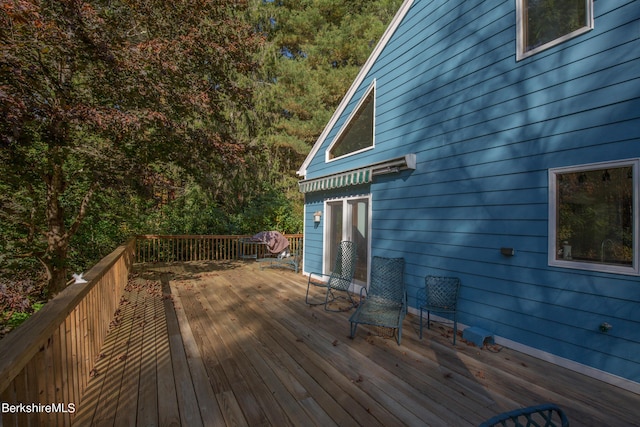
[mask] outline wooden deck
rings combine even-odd
[[[505,348],[479,349],[460,340],[455,348],[451,343],[449,329],[436,325],[420,341],[417,337],[417,317],[409,315],[405,321],[401,347],[382,332],[360,326],[355,340],[349,340],[348,312],[332,313],[304,304],[305,278],[291,271],[275,269],[261,271],[255,262],[201,263],[146,267],[129,285],[73,422],[75,426],[94,425],[272,426],[318,426],[475,425],[497,413],[519,407],[548,402],[558,403],[566,412],[573,426],[640,425],[640,396]]]

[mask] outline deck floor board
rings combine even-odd
[[[343,426],[433,425],[473,426],[498,413],[518,407],[554,401],[564,409],[573,426],[640,425],[639,395],[504,347],[478,349],[460,339],[455,347],[451,342],[451,329],[436,323],[418,340],[418,317],[408,314],[403,327],[402,346],[387,331],[360,325],[354,340],[349,339],[349,312],[332,313],[305,304],[306,279],[289,270],[260,269],[258,263],[249,261],[218,263],[212,262],[140,265],[123,298],[73,422],[75,426],[95,425],[232,426],[338,425]]]

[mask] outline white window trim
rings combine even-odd
[[[330,218],[328,207],[328,203],[342,202],[343,206],[343,213],[348,219],[351,215],[348,205],[349,201],[361,199],[367,199],[368,203],[368,216],[369,220],[367,226],[368,239],[367,240],[367,252],[368,256],[367,263],[367,284],[355,279],[351,284],[359,287],[366,287],[369,279],[371,259],[371,249],[372,241],[371,237],[372,229],[372,196],[369,192],[368,194],[362,194],[345,197],[340,197],[325,199],[323,209],[324,213],[323,218],[323,256],[322,269],[325,274],[330,274],[329,266],[332,260],[330,259],[326,250],[330,237],[330,228],[328,222]],[[350,232],[348,230],[350,221],[343,221],[343,226],[342,235],[344,236]],[[360,292],[354,286],[354,292]]]
[[[355,155],[371,150],[375,147],[375,133],[376,111],[376,79],[374,79],[350,114],[333,140],[325,152],[325,162],[328,163]],[[373,108],[374,112],[373,117],[373,137],[372,144],[369,146],[353,152],[348,153],[338,157],[331,158],[330,155],[332,149],[340,140],[342,135],[347,129],[357,113],[367,98],[373,91]]]
[[[575,37],[592,30],[594,26],[593,0],[585,0],[586,8],[586,25],[570,33],[528,51],[525,51],[524,41],[525,39],[525,26],[523,22],[523,13],[524,7],[523,0],[516,0],[516,38],[517,42],[516,55],[516,60],[519,61],[555,46]]]
[[[548,237],[548,262],[549,266],[628,275],[640,275],[640,247],[639,243],[640,209],[640,159],[628,159],[625,160],[595,163],[576,166],[549,169]],[[585,261],[576,261],[556,259],[556,254],[559,249],[556,245],[556,203],[557,199],[556,188],[556,181],[557,175],[567,173],[596,170],[632,166],[633,174],[633,258],[631,266],[616,265],[593,263]]]

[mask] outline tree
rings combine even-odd
[[[247,78],[257,67],[254,54],[264,40],[243,18],[248,6],[243,0],[149,0],[141,2],[122,0],[0,0],[0,121],[1,220],[13,239],[4,249],[25,256],[36,256],[47,268],[51,293],[61,291],[67,280],[67,257],[71,240],[82,224],[97,192],[145,186],[154,164],[174,164],[214,187],[216,182],[210,179],[242,162],[246,141],[238,138],[251,134],[251,89]]]
[[[261,126],[259,136],[269,149],[273,160],[290,177],[295,176],[295,172],[315,142],[359,71],[366,61],[401,4],[401,0],[327,0],[267,1],[259,0],[255,18],[258,28],[268,39],[260,60],[263,65],[259,70],[258,81],[263,83],[256,88],[256,109],[260,122],[268,125]]]

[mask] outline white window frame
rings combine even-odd
[[[549,169],[549,176],[548,245],[548,262],[550,266],[618,274],[633,275],[640,275],[640,253],[639,237],[640,215],[640,176],[640,159],[628,159],[616,161],[594,163],[576,166]],[[557,216],[557,175],[586,171],[611,169],[632,166],[633,176],[633,250],[632,266],[604,264],[594,262],[557,259],[556,255],[558,251],[556,234]]]
[[[571,39],[592,30],[594,26],[593,0],[585,0],[586,12],[586,25],[572,32],[525,52],[525,36],[526,26],[524,20],[524,15],[525,9],[524,0],[516,0],[516,26],[517,38],[516,60],[519,61]]]
[[[345,197],[332,198],[324,200],[324,222],[323,226],[324,230],[323,235],[323,270],[326,275],[330,273],[329,266],[332,260],[329,257],[329,251],[326,250],[330,240],[330,227],[328,223],[330,221],[330,217],[328,204],[332,203],[341,202],[343,211],[342,235],[344,239],[350,232],[350,223],[348,219],[352,216],[351,208],[349,202],[355,200],[366,199],[368,204],[368,218],[367,231],[368,235],[367,242],[367,251],[368,257],[366,261],[367,265],[367,282],[362,282],[354,278],[353,284],[362,287],[366,287],[369,279],[371,258],[371,247],[372,241],[371,237],[372,229],[372,197],[370,193],[362,194]],[[347,221],[343,221],[346,217]]]
[[[361,98],[357,105],[353,109],[349,116],[325,152],[325,161],[328,163],[364,152],[375,148],[375,133],[376,111],[376,80],[374,79]],[[364,103],[371,93],[373,93],[373,131],[373,136],[371,145],[355,151],[332,158],[330,154],[335,145],[340,141],[342,136],[347,130],[351,122]]]

